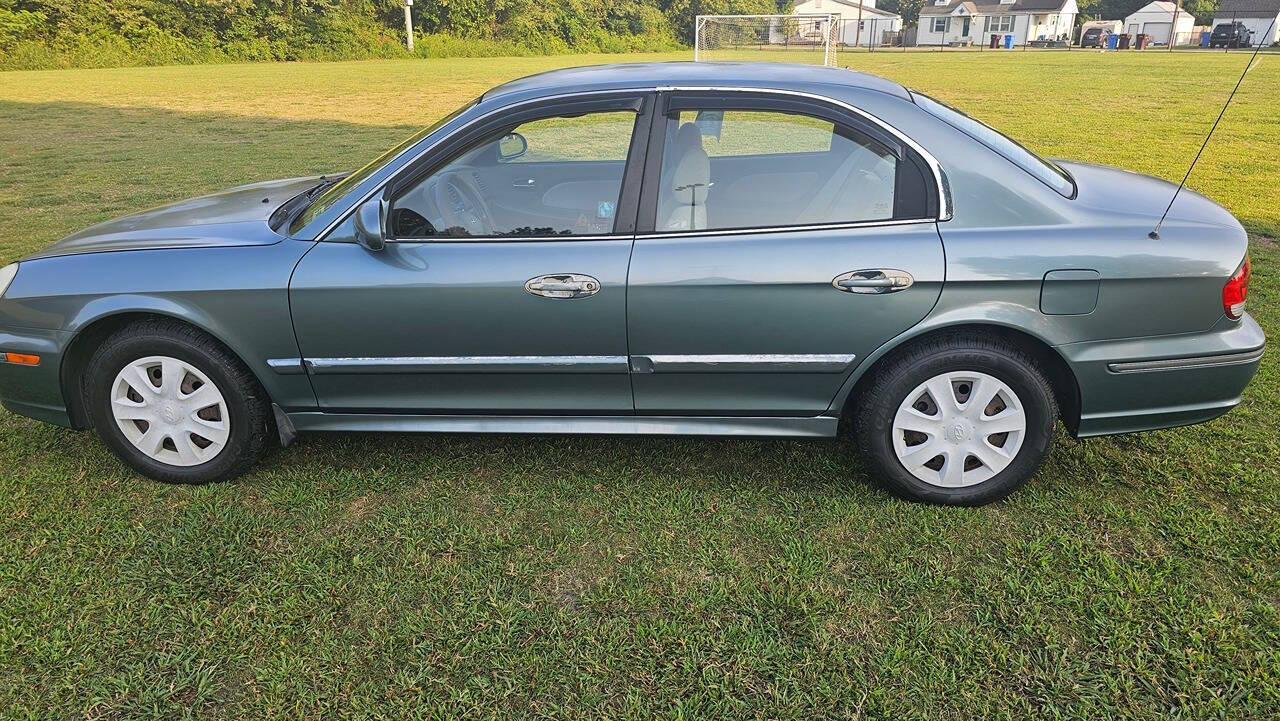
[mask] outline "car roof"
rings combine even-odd
[[[563,93],[567,90],[582,91],[631,88],[680,87],[754,87],[774,89],[814,90],[822,86],[835,86],[875,91],[910,100],[910,95],[900,84],[869,74],[839,68],[772,62],[695,62],[683,61],[616,64],[575,67],[549,71],[521,78],[493,88],[482,96],[482,100],[490,100],[509,95],[539,96]]]

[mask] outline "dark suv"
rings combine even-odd
[[[1221,23],[1214,27],[1210,37],[1210,48],[1233,48],[1250,47],[1252,43],[1252,31],[1240,21],[1229,23]]]
[[[1080,45],[1083,48],[1093,47],[1105,48],[1108,40],[1109,34],[1105,28],[1097,27],[1086,29],[1081,38]]]

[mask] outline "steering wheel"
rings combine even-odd
[[[468,234],[477,236],[492,235],[496,232],[496,225],[482,194],[469,171],[459,170],[444,173],[439,177],[435,185],[435,201],[447,228],[460,228]]]

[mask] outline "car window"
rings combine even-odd
[[[964,113],[913,90],[912,95],[917,105],[929,113],[976,140],[1038,179],[1065,197],[1072,198],[1075,194],[1075,185],[1071,176],[1057,165],[1033,153],[1019,143]]]
[[[316,197],[294,220],[290,228],[290,233],[296,233],[331,207],[351,190],[362,183],[372,174],[403,152],[477,103],[478,98],[462,106],[406,139],[359,169],[351,173]]]
[[[655,229],[660,232],[809,225],[893,219],[900,161],[889,148],[865,135],[818,118],[790,113],[753,110],[688,110],[667,116]]]
[[[527,144],[527,151],[505,162],[525,163],[567,161],[625,161],[631,140],[635,114],[628,112],[590,114],[576,117],[557,117],[538,120],[523,124],[517,130]]]
[[[390,233],[394,239],[424,239],[458,237],[518,237],[611,234],[637,114],[632,111],[609,111],[566,117],[552,117],[527,122],[477,143],[400,194],[391,202]]]

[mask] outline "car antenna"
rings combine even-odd
[[[1262,46],[1262,42],[1259,42],[1239,78],[1217,118],[1213,124],[1200,148],[1162,215],[1153,229],[1148,235],[1153,240],[1159,240],[1159,230],[1188,179],[1190,175],[1239,88],[1245,76],[1253,67]],[[1276,21],[1274,17],[1262,37],[1266,37],[1274,27]]]

